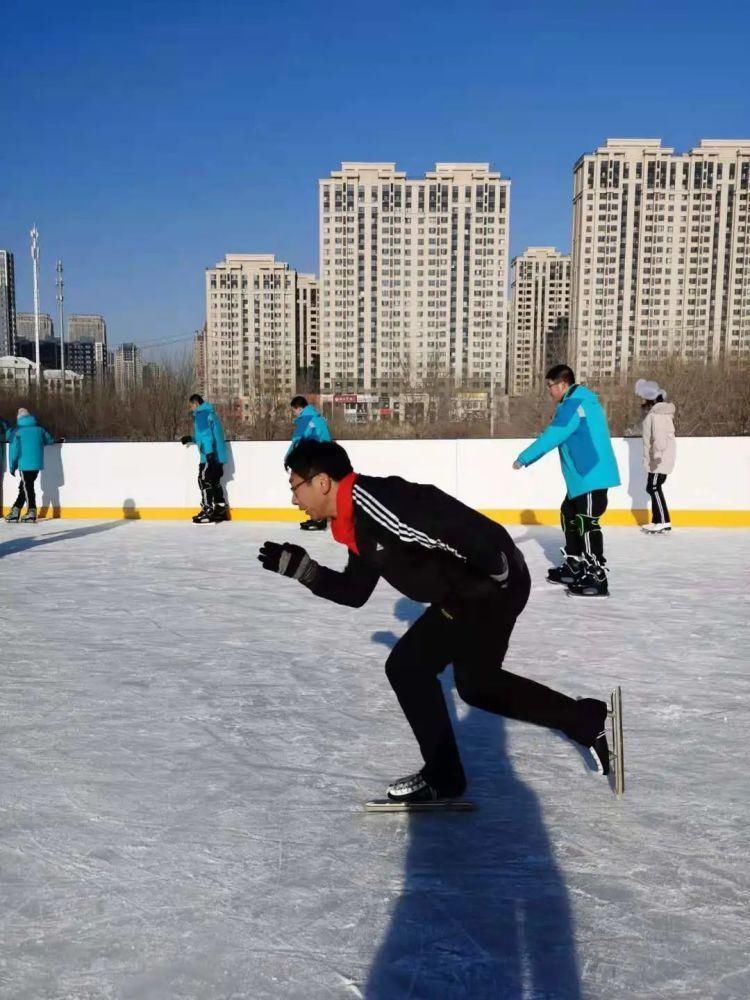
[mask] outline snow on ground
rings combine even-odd
[[[626,799],[616,801],[606,780],[588,772],[577,749],[558,735],[457,706],[457,728],[479,810],[467,815],[365,816],[360,804],[418,763],[415,745],[382,673],[387,650],[419,609],[381,583],[365,609],[346,610],[316,599],[298,584],[262,571],[254,556],[263,537],[305,542],[317,558],[339,565],[345,553],[326,535],[301,536],[295,525],[58,522],[0,527],[2,683],[0,687],[0,997],[14,1000],[203,1000],[286,998],[605,1000],[750,997],[747,735],[749,694],[747,574],[750,532],[688,529],[653,539],[633,529],[607,530],[613,597],[603,601],[573,600],[543,580],[559,539],[553,528],[514,528],[535,577],[534,593],[514,636],[506,665],[576,695],[605,695],[617,682],[623,685],[628,776]]]

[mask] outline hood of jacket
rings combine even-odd
[[[194,412],[199,413],[214,413],[215,411],[214,406],[210,402],[204,401],[203,403],[199,404],[196,408]]]
[[[37,425],[37,421],[36,417],[32,414],[28,414],[18,418],[17,423],[18,428],[28,427]]]
[[[655,403],[650,412],[656,414],[662,414],[672,416],[675,414],[675,407],[674,403],[662,401],[662,402]]]
[[[598,396],[594,392],[583,385],[579,384],[575,384],[568,391],[558,405],[572,398],[579,400],[583,400],[587,399],[597,401],[598,403]]]

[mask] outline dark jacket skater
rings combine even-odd
[[[529,598],[530,578],[523,556],[505,529],[434,486],[414,484],[395,476],[382,478],[354,474],[345,450],[335,443],[303,442],[286,457],[294,503],[315,518],[329,517],[334,538],[349,548],[348,563],[341,573],[317,564],[300,546],[265,542],[259,558],[265,568],[297,579],[317,595],[340,604],[359,608],[368,600],[381,576],[408,598],[430,604],[426,612],[399,641],[388,658],[385,670],[418,742],[424,761],[422,770],[389,786],[388,797],[403,801],[422,801],[462,794],[466,781],[438,675],[452,662],[457,691],[466,703],[505,716],[561,730],[583,745],[593,747],[605,773],[609,766],[604,727],[607,704],[589,698],[578,701],[501,668],[515,622]]]

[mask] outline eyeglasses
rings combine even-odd
[[[296,496],[297,490],[303,485],[312,481],[316,477],[317,473],[312,476],[302,480],[296,484],[292,486],[290,484],[290,488],[293,495]]]
[[[553,386],[560,384],[559,379],[558,381],[552,382],[548,382],[546,383],[546,387],[549,391]]]

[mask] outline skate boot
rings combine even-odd
[[[323,531],[327,529],[328,524],[327,519],[318,519],[320,520],[311,519],[300,524],[300,529],[304,531]]]
[[[554,567],[548,570],[547,579],[548,583],[568,585],[577,581],[582,575],[585,564],[582,557],[568,554],[564,548],[560,550],[563,555],[563,563],[558,567]]]
[[[25,516],[20,519],[24,523],[35,523],[37,520],[37,510],[34,508],[29,508]]]
[[[449,800],[460,797],[465,789],[465,782],[460,785],[450,789],[438,789],[427,782],[421,771],[397,780],[389,785],[387,791],[387,799],[393,802],[408,803],[435,802]]]
[[[6,516],[5,519],[7,523],[15,523],[19,521],[20,517],[20,509],[16,507],[13,507]]]
[[[608,585],[605,566],[603,560],[590,559],[586,564],[581,576],[567,587],[567,593],[572,596],[589,597],[609,597]]]
[[[228,520],[228,512],[226,504],[218,504],[211,509],[209,516],[211,523],[221,523]]]
[[[606,702],[588,698],[578,699],[577,708],[580,717],[580,721],[573,738],[584,746],[588,748],[593,763],[599,773],[607,776],[610,771],[610,754],[606,732],[606,722],[608,711]]]
[[[648,524],[643,526],[641,530],[645,533],[651,535],[660,534],[671,531],[671,522],[664,522],[657,524]]]
[[[198,524],[211,523],[211,513],[209,509],[203,509],[192,518],[193,523]]]

